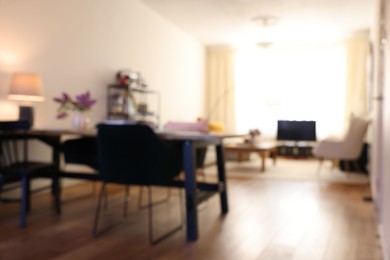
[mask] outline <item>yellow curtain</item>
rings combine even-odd
[[[217,122],[223,124],[226,131],[233,132],[236,130],[235,125],[235,100],[234,96],[235,92],[234,63],[234,51],[228,48],[214,47],[210,47],[207,49],[206,68],[206,109],[210,122]]]
[[[368,82],[369,78],[368,76],[369,72],[368,63],[370,43],[369,42],[369,35],[368,31],[364,31],[357,33],[347,40],[346,44],[347,62],[347,85],[346,96],[345,119],[346,126],[348,125],[352,114],[358,116],[367,116],[369,112],[368,103],[369,96],[368,93]]]

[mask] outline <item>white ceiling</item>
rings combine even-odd
[[[345,38],[353,32],[368,28],[374,23],[377,0],[140,0],[145,4],[193,36],[206,45],[234,45],[251,44],[261,41],[271,41],[277,43],[304,43],[337,41]],[[276,16],[279,20],[275,25],[265,28],[256,24],[251,21],[255,16]]]

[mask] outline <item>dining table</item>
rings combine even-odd
[[[163,139],[181,143],[183,156],[184,187],[186,203],[185,202],[186,212],[186,237],[187,241],[196,241],[199,235],[198,218],[198,204],[212,196],[218,193],[220,200],[221,215],[227,214],[229,210],[228,199],[227,180],[225,166],[223,142],[226,138],[240,137],[241,135],[232,133],[183,131],[161,131],[155,130],[159,137]],[[39,128],[29,130],[28,134],[30,138],[35,138],[45,143],[51,147],[51,158],[52,162],[55,166],[55,174],[53,178],[53,185],[59,182],[59,190],[61,190],[61,178],[69,178],[99,181],[100,177],[98,173],[93,174],[82,172],[63,170],[61,166],[61,157],[63,140],[65,136],[73,138],[84,137],[96,137],[98,132],[94,129],[72,129]],[[201,148],[206,148],[211,146],[215,146],[215,153],[217,172],[217,180],[214,182],[201,182],[196,180],[196,168],[197,156],[196,149]],[[57,213],[61,214],[61,203],[56,203],[57,207]]]

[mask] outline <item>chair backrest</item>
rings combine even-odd
[[[346,157],[342,159],[354,159],[358,158],[362,150],[363,146],[364,138],[366,134],[370,121],[366,119],[354,116],[351,120],[350,123],[348,130],[345,135],[344,138],[345,145],[344,149],[345,149],[344,153]]]
[[[99,166],[102,179],[107,182],[148,185],[155,185],[164,184],[170,182],[174,177],[180,173],[182,166],[181,145],[178,143],[168,143],[159,138],[153,130],[149,126],[143,125],[112,125],[98,124],[97,146]]]
[[[66,140],[62,145],[62,151],[64,156],[64,160],[66,164],[71,163],[73,164],[86,165],[90,167],[95,170],[99,170],[99,167],[97,158],[96,137],[79,137],[81,138],[70,139]]]
[[[28,121],[0,121],[0,168],[7,167],[14,164],[27,161],[27,153],[28,147],[27,136],[24,131],[30,128]]]

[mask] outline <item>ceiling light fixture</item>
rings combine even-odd
[[[256,43],[259,47],[266,48],[267,48],[273,45],[275,43],[268,41],[261,41]]]
[[[252,17],[252,22],[257,25],[260,26],[264,27],[271,26],[276,24],[278,20],[276,17],[272,16],[257,16],[253,18]]]
[[[269,40],[268,29],[269,27],[274,25],[276,24],[278,20],[276,17],[272,16],[257,16],[251,19],[252,23],[259,27],[262,27],[263,30],[265,35],[264,36],[265,39],[262,40],[258,42],[257,43],[258,46],[263,48],[267,48],[273,45],[273,42]]]

